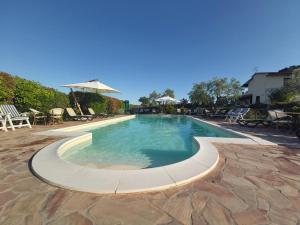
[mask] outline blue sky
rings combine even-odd
[[[300,12],[300,0],[253,0],[249,1],[233,0],[197,0],[193,1],[161,0],[144,1],[140,0],[82,1],[65,1],[61,0],[41,1],[8,1],[0,0],[0,70],[38,81],[45,85],[64,91],[69,91],[58,86],[68,83],[80,82],[95,78],[123,92],[115,96],[136,103],[140,96],[146,95],[153,90],[162,91],[167,88],[174,89],[177,98],[187,97],[187,93],[191,90],[193,83],[210,79],[215,76],[223,76],[234,77],[243,82],[249,78],[256,68],[260,71],[275,71],[287,66],[300,63]]]

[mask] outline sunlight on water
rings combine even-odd
[[[234,134],[194,120],[184,116],[169,116],[147,115],[141,115],[135,119],[122,122],[105,127],[91,130],[93,137],[92,144],[87,146],[83,144],[73,147],[62,155],[63,158],[71,162],[83,165],[101,168],[118,166],[118,168],[143,168],[156,167],[174,163],[187,159],[196,153],[197,149],[197,145],[193,139],[193,136],[222,137],[240,137]]]

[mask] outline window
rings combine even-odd
[[[260,96],[256,96],[256,102],[254,103],[259,104],[260,102]]]

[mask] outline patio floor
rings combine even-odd
[[[227,124],[222,124],[231,128],[246,131],[264,138],[278,142],[279,146],[215,144],[219,151],[221,158],[217,168],[206,177],[186,185],[158,192],[123,195],[97,195],[67,190],[48,185],[32,175],[28,167],[28,163],[33,154],[45,146],[61,138],[32,135],[34,132],[46,130],[53,127],[37,126],[32,129],[22,128],[12,132],[0,132],[0,225],[19,225],[23,224],[34,225],[90,225],[127,224],[131,225],[164,224],[224,225],[229,224],[249,225],[260,224],[281,225],[300,224],[300,150],[298,146],[299,141],[295,138],[282,132],[274,131],[271,136],[269,131],[262,128],[249,129]],[[86,122],[67,122],[54,127],[62,127]]]

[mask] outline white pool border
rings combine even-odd
[[[153,191],[165,189],[172,187],[181,185],[204,176],[212,171],[217,165],[219,161],[219,154],[217,150],[210,142],[232,143],[241,144],[262,144],[267,145],[274,144],[258,138],[221,127],[203,120],[192,117],[191,118],[246,137],[248,138],[221,138],[193,137],[199,147],[199,151],[191,157],[181,162],[160,167],[134,170],[125,170],[105,169],[91,168],[82,166],[63,160],[60,156],[72,146],[84,142],[92,141],[92,133],[81,131],[97,127],[101,127],[127,120],[134,119],[136,115],[130,115],[86,124],[36,133],[39,135],[64,136],[68,137],[47,146],[35,154],[31,163],[31,167],[36,176],[48,183],[57,186],[73,190],[100,194],[107,193],[127,193]]]

